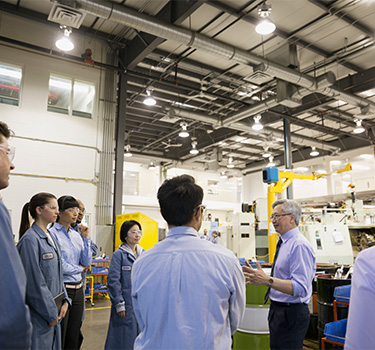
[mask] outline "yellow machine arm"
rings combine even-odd
[[[269,256],[269,262],[273,262],[276,249],[277,232],[271,232],[271,221],[270,217],[272,213],[272,203],[275,202],[276,193],[281,193],[288,188],[294,179],[305,179],[316,180],[321,178],[325,176],[329,176],[335,173],[340,173],[352,170],[352,164],[348,163],[344,168],[331,173],[323,174],[317,174],[313,173],[310,175],[296,174],[292,172],[279,171],[279,178],[278,182],[270,184],[268,187],[267,201],[268,205],[268,234]]]

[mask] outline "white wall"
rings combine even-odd
[[[90,66],[68,62],[38,54],[0,45],[0,62],[21,66],[23,70],[22,88],[20,106],[15,106],[0,104],[1,121],[5,121],[14,132],[16,136],[9,141],[11,145],[16,146],[15,169],[10,178],[10,186],[1,192],[5,203],[11,211],[13,228],[17,238],[20,216],[20,210],[33,194],[42,191],[50,192],[58,196],[68,194],[80,199],[84,202],[87,212],[91,215],[92,237],[95,238],[95,217],[96,185],[87,181],[95,180],[99,158],[97,150],[101,148],[101,122],[98,116],[98,97],[99,93],[100,71]],[[49,73],[96,83],[96,102],[92,119],[76,117],[47,111]],[[77,180],[65,180],[72,177]]]

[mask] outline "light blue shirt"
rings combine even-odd
[[[358,254],[355,261],[352,283],[348,319],[345,346],[345,350],[371,349],[375,349],[375,328],[374,330],[375,319],[375,247],[371,247],[366,249]]]
[[[236,330],[242,318],[245,307],[245,281],[238,260],[232,252],[221,246],[215,245],[208,241],[199,238],[198,234],[194,228],[183,226],[172,228],[168,233],[167,238],[146,252],[134,263],[131,277],[133,306],[141,331],[134,344],[134,349],[231,349],[231,336]]]
[[[273,275],[274,277],[286,280],[291,280],[293,287],[293,295],[286,294],[271,288],[269,298],[274,301],[289,303],[308,303],[312,293],[312,281],[315,275],[316,267],[316,261],[314,252],[312,247],[308,240],[299,232],[298,228],[294,228],[283,235],[281,237],[282,242],[276,262]]]
[[[70,227],[67,233],[65,226],[55,223],[50,229],[50,231],[55,237],[60,245],[62,256],[63,279],[65,284],[71,282],[71,283],[80,282],[82,279],[83,266],[90,266],[92,262],[91,240],[87,238],[82,239],[79,233]]]

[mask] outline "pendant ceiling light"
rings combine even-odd
[[[254,116],[254,124],[252,125],[252,129],[258,131],[262,130],[263,129],[263,125],[260,123],[261,115],[256,115],[258,116]]]
[[[125,151],[124,156],[127,157],[132,157],[132,153],[130,151],[131,146],[129,144],[125,146]]]
[[[232,157],[229,157],[228,161],[227,168],[234,168],[233,159]]]
[[[353,133],[357,134],[362,133],[366,130],[365,129],[362,125],[362,120],[358,119],[356,119],[355,122],[356,122],[356,126],[354,130],[353,129]]]
[[[185,138],[190,136],[189,135],[189,134],[187,130],[187,125],[188,127],[187,123],[183,122],[180,125],[182,129],[181,130],[179,133],[179,137]]]
[[[311,156],[318,156],[319,155],[319,151],[315,149],[317,148],[313,146],[312,148],[311,146],[312,149],[310,153]]]
[[[269,163],[267,165],[268,167],[272,167],[276,165],[273,160],[275,159],[273,158],[275,157],[271,156],[269,158]]]
[[[190,154],[196,155],[200,152],[199,151],[196,147],[197,145],[197,141],[193,141],[192,144],[192,149],[190,150]]]
[[[62,33],[59,38],[55,43],[56,47],[63,51],[70,51],[74,48],[74,44],[73,43],[69,37],[72,32],[71,28],[70,28],[66,26],[60,26]]]
[[[148,90],[146,90],[147,97],[143,100],[143,103],[148,106],[152,106],[156,104],[156,101],[151,94],[152,93]]]
[[[258,34],[265,35],[271,34],[276,28],[275,24],[270,20],[271,5],[267,5],[265,0],[258,8],[258,15],[259,15],[261,19],[257,26],[256,27],[256,31]]]

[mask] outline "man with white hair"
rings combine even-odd
[[[296,201],[284,199],[272,203],[273,212],[271,216],[272,223],[275,229],[280,235],[270,276],[265,274],[258,263],[258,269],[253,269],[249,266],[243,266],[243,271],[248,284],[267,285],[268,289],[265,298],[265,302],[270,298],[271,304],[268,319],[270,334],[270,349],[302,349],[304,338],[308,329],[310,318],[308,305],[312,292],[312,282],[316,269],[315,255],[312,247],[308,240],[299,232],[298,228],[301,212],[300,206]]]

